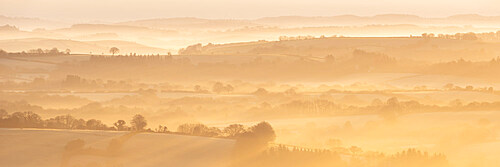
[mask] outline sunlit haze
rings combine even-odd
[[[500,161],[500,0],[345,0],[255,0],[249,1],[221,0],[0,0],[0,167],[319,167],[499,167]]]
[[[409,14],[427,17],[445,17],[460,14],[477,14],[491,16],[500,15],[498,8],[500,1],[496,0],[375,0],[351,0],[347,1],[339,0],[275,0],[271,1],[261,0],[236,0],[209,0],[205,1],[193,0],[73,0],[0,0],[0,14],[9,16],[28,17],[35,17],[74,22],[103,21],[112,22],[138,19],[172,17],[192,17],[226,19],[253,19],[262,17],[279,16],[329,16],[351,14],[349,15],[371,16],[381,14]]]

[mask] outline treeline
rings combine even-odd
[[[295,98],[274,104],[265,102],[278,98],[287,98],[280,95],[259,93],[255,96],[263,101],[250,108],[230,107],[231,118],[249,120],[253,120],[277,118],[323,117],[343,115],[359,115],[374,114],[389,119],[394,119],[402,115],[414,113],[436,112],[483,111],[493,111],[500,110],[500,101],[486,102],[466,102],[459,99],[452,100],[446,105],[438,105],[426,104],[413,100],[401,100],[396,97],[390,98],[386,100],[375,99],[368,105],[348,105],[335,101],[328,97],[314,98],[301,98],[300,94]],[[122,103],[143,100],[154,101],[150,104],[163,104],[170,106],[182,107],[182,110],[158,110],[160,117],[168,120],[172,116],[177,116],[188,119],[185,113],[189,113],[200,116],[206,113],[205,111],[213,111],[212,113],[220,113],[224,110],[216,107],[222,105],[227,105],[226,102],[214,100],[214,98],[192,98],[166,99],[158,98],[153,92],[143,91],[138,97],[128,99]],[[98,113],[111,117],[125,114],[132,115],[136,113],[152,113],[144,108],[121,107],[105,106],[100,103],[91,103],[81,107],[72,109],[45,109],[39,106],[20,101],[0,101],[0,107],[8,111],[15,112],[34,111],[32,112],[54,115],[61,115],[71,113],[82,115],[93,113]],[[192,107],[194,104],[203,104],[202,107]],[[191,127],[196,125],[186,125],[187,129],[195,129]],[[293,94],[293,91],[289,91],[285,94]],[[203,127],[197,127],[201,129],[207,129]],[[48,98],[42,96],[39,98]],[[203,134],[197,132],[194,134]]]
[[[373,100],[371,105],[365,106],[346,106],[342,104],[336,103],[333,101],[324,99],[310,100],[296,100],[278,105],[272,106],[269,104],[264,104],[252,108],[247,111],[253,119],[266,118],[286,118],[318,116],[356,115],[361,114],[376,114],[388,119],[393,119],[398,116],[411,113],[434,112],[446,112],[469,111],[500,110],[500,101],[492,102],[475,102],[465,103],[458,99],[451,101],[449,105],[445,106],[431,105],[421,104],[420,102],[413,100],[405,101],[401,101],[396,97],[392,97],[385,101],[385,102],[378,99]]]
[[[227,62],[201,63],[196,64],[191,62],[190,58],[176,58],[170,59],[169,56],[94,56],[88,61],[68,63],[59,65],[57,70],[53,71],[50,75],[55,74],[65,75],[70,73],[82,76],[90,76],[94,78],[120,79],[125,77],[130,78],[136,78],[150,80],[159,80],[167,81],[172,80],[179,81],[179,79],[187,80],[191,78],[214,80],[215,79],[251,79],[253,78],[261,80],[266,78],[281,79],[302,77],[311,78],[317,78],[337,76],[354,73],[373,72],[389,72],[393,71],[404,72],[413,72],[401,67],[395,59],[383,54],[355,50],[351,56],[340,58],[335,58],[331,56],[327,56],[318,59],[308,58],[291,58],[283,59],[275,57],[271,58],[256,57],[250,61],[238,64]]]
[[[271,144],[275,141],[276,137],[275,131],[270,124],[266,122],[262,122],[250,127],[246,127],[239,124],[231,124],[224,128],[209,127],[203,124],[183,124],[178,127],[176,132],[169,131],[167,127],[161,125],[153,130],[149,129],[145,129],[147,125],[147,120],[141,115],[135,115],[130,122],[130,126],[123,120],[116,121],[112,126],[108,126],[98,120],[94,119],[87,120],[75,118],[69,115],[59,116],[45,120],[35,113],[31,112],[16,112],[12,114],[8,114],[5,110],[0,110],[0,128],[38,128],[71,129],[106,130],[129,131],[144,131],[148,132],[178,134],[198,136],[230,138],[236,139],[236,143],[231,162],[232,166],[245,167],[253,167],[257,166],[268,167],[302,166],[321,167],[333,166],[344,167],[418,167],[422,166],[433,167],[447,167],[448,163],[445,156],[441,154],[430,155],[430,154],[413,149],[409,149],[392,155],[385,155],[381,153],[373,152],[363,152],[359,147],[352,147],[348,149],[343,149],[349,151],[337,151],[340,149],[313,149],[282,145],[272,146]]]
[[[70,115],[63,115],[43,120],[41,116],[35,113],[30,111],[24,112],[16,112],[9,114],[4,110],[0,110],[0,128],[35,128],[58,129],[69,129],[92,130],[121,130],[119,131],[128,130],[144,130],[144,128],[147,124],[147,122],[142,115],[135,115],[131,121],[132,127],[125,126],[125,121],[119,120],[112,126],[108,126],[101,121],[96,119],[91,119],[87,120],[76,118]]]
[[[103,91],[126,91],[146,89],[154,88],[158,88],[168,89],[174,86],[168,83],[147,84],[130,81],[122,80],[112,80],[94,79],[90,79],[84,78],[78,75],[66,75],[61,79],[52,79],[40,77],[35,77],[32,81],[28,82],[13,82],[9,81],[5,82],[0,82],[0,88],[8,90],[17,89],[28,90],[42,90],[44,91],[49,90],[66,91],[70,90],[77,91],[90,91],[94,92]]]
[[[275,133],[271,125],[266,122],[262,122],[247,129],[246,132],[238,131],[236,137],[237,141],[233,153],[231,166],[238,167],[286,167],[295,166],[300,167],[304,166],[313,167],[328,167],[332,166],[341,167],[420,167],[424,166],[429,167],[445,167],[449,166],[446,156],[442,154],[435,154],[431,155],[426,152],[419,151],[415,149],[410,149],[391,155],[386,155],[382,153],[368,151],[364,152],[361,148],[354,146],[348,148],[338,147],[334,149],[314,149],[294,146],[282,145],[272,145],[276,137]],[[243,128],[235,128],[241,130]]]
[[[235,87],[230,84],[225,84],[221,82],[216,82],[211,85],[208,85],[204,87],[198,85],[186,87],[184,85],[167,83],[143,83],[126,80],[114,80],[92,79],[84,78],[78,75],[67,75],[61,80],[51,80],[40,77],[35,78],[30,82],[0,82],[0,89],[20,89],[41,90],[45,91],[49,90],[64,91],[86,91],[97,92],[101,91],[112,92],[130,92],[141,93],[147,91],[175,91],[180,92],[203,93],[215,93],[219,94],[224,93],[230,93],[234,91]],[[185,89],[192,89],[191,91]]]
[[[176,58],[172,56],[91,56],[89,61],[76,62],[63,64],[59,65],[57,69],[50,74],[56,76],[66,75],[70,73],[77,75],[94,78],[101,78],[116,79],[129,78],[151,80],[171,81],[188,80],[192,78],[212,80],[215,79],[219,80],[231,78],[232,79],[289,79],[298,78],[311,79],[328,78],[359,73],[389,73],[393,72],[402,73],[420,73],[440,75],[452,75],[482,78],[493,80],[500,78],[500,74],[494,72],[500,70],[500,62],[498,58],[488,61],[478,61],[472,62],[461,59],[444,63],[429,64],[401,61],[385,54],[360,50],[354,50],[351,55],[345,56],[339,56],[327,55],[323,57],[303,57],[299,56],[295,58],[291,57],[286,59],[273,57],[256,57],[244,63],[237,64],[228,62],[200,63],[192,63],[190,59],[185,57],[181,58]],[[264,51],[268,48],[254,48]]]
[[[426,39],[435,38],[446,39],[465,40],[500,40],[500,31],[498,31],[496,32],[477,33],[471,32],[466,33],[446,34],[437,34],[437,35],[433,33],[423,33],[421,36],[421,37]]]
[[[47,49],[37,48],[39,49],[31,49],[27,51],[18,52],[14,53],[8,52],[5,51],[0,49],[0,56],[39,56],[56,55],[61,55],[70,54],[72,50],[68,49],[63,50],[65,51],[61,51],[57,48]]]
[[[159,125],[156,129],[146,128],[148,123],[144,116],[138,114],[132,117],[129,126],[125,120],[118,120],[111,126],[106,125],[101,120],[91,119],[87,120],[76,118],[70,115],[64,115],[53,117],[55,118],[44,119],[39,115],[33,112],[28,111],[26,112],[15,112],[9,115],[5,110],[1,109],[0,112],[0,128],[30,128],[53,129],[66,129],[89,130],[103,130],[126,131],[142,131],[158,133],[162,133],[179,134],[196,136],[213,137],[233,138],[234,139],[251,135],[256,135],[253,133],[258,133],[261,127],[270,128],[274,136],[274,132],[270,124],[266,122],[262,122],[254,126],[248,128],[240,124],[231,124],[224,128],[210,127],[200,123],[190,124],[191,123],[182,124],[177,127],[177,131],[170,131],[167,126]]]
[[[427,69],[422,71],[422,72],[430,74],[434,74],[436,73],[448,75],[453,75],[483,78],[489,80],[493,80],[497,81],[500,77],[500,73],[497,72],[500,71],[500,57],[491,59],[490,61],[473,62],[461,59],[454,61],[447,62],[430,65]]]
[[[414,149],[410,149],[390,155],[386,155],[382,153],[374,152],[365,152],[359,151],[350,153],[348,155],[329,150],[320,149],[292,148],[285,146],[280,145],[271,147],[256,156],[248,159],[243,163],[233,166],[250,167],[258,166],[263,167],[286,167],[295,166],[300,167],[304,166],[311,167],[329,167],[333,166],[338,167],[425,167],[448,167],[449,165],[445,155],[441,154],[431,154]]]
[[[161,64],[166,63],[173,63],[175,62],[173,56],[169,54],[170,55],[138,55],[134,53],[129,54],[113,56],[92,55],[91,54],[89,61],[93,63],[101,63],[105,62],[120,63],[131,64],[152,63],[157,63]]]

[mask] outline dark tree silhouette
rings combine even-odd
[[[167,126],[165,126],[159,125],[157,129],[156,128],[155,132],[162,133],[168,133],[169,132]]]
[[[116,47],[111,47],[113,48],[110,48],[109,52],[113,54],[111,55],[117,54],[115,53],[119,53],[120,50]]]
[[[262,88],[258,88],[257,90],[252,93],[256,95],[263,96],[269,94],[269,93],[266,89]]]
[[[212,90],[212,91],[216,93],[220,93],[224,91],[224,85],[222,83],[218,82],[214,84]]]
[[[96,130],[102,130],[107,129],[106,125],[104,125],[100,120],[92,119],[91,119],[86,122],[87,129]]]
[[[244,133],[238,136],[237,141],[236,150],[243,151],[243,150],[251,152],[259,152],[264,150],[267,148],[268,144],[274,141],[276,137],[275,133],[271,125],[267,122],[262,122],[258,124],[251,127]]]
[[[223,130],[223,133],[228,137],[233,138],[231,137],[236,137],[241,134],[246,132],[245,127],[243,125],[239,124],[232,124],[227,127],[226,126]]]
[[[218,93],[226,92],[230,92],[234,90],[234,87],[230,85],[229,84],[224,86],[222,83],[218,82],[217,82],[213,85],[212,90],[213,92]]]
[[[177,132],[179,132],[185,134],[200,136],[204,136],[213,137],[219,136],[221,133],[221,131],[217,128],[213,127],[209,127],[203,124],[182,124],[177,128]]]
[[[255,134],[256,138],[257,137],[263,142],[267,143],[272,142],[274,141],[276,137],[275,132],[271,125],[267,122],[264,121],[250,128],[250,131]]]
[[[147,120],[144,118],[145,117],[139,114],[138,114],[136,115],[135,115],[131,121],[131,124],[134,129],[134,130],[141,131],[139,130],[144,130],[144,129],[147,125]]]
[[[51,51],[50,49],[48,53],[51,54],[60,54],[59,50],[56,48],[52,48]]]
[[[8,119],[8,126],[12,127],[27,128],[34,128],[38,127],[43,126],[43,121],[40,116],[30,111],[31,112],[16,112],[11,115]]]
[[[125,124],[127,123],[123,120],[118,120],[118,121],[114,123],[115,128],[119,131],[126,130]]]

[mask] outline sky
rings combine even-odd
[[[409,14],[427,17],[444,17],[459,14],[477,14],[489,16],[500,16],[500,0],[0,0],[0,15],[20,17],[32,17],[62,21],[83,22],[94,21],[113,22],[142,19],[180,17],[192,17],[222,19],[250,19],[273,16],[331,16],[348,14],[362,16],[371,16],[379,14]]]

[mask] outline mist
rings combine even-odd
[[[175,166],[196,167],[200,166],[227,167],[324,167],[328,166],[351,167],[491,167],[499,165],[500,147],[500,13],[494,8],[500,4],[493,0],[465,1],[368,1],[356,0],[347,2],[318,0],[306,1],[165,1],[148,0],[144,1],[73,1],[49,0],[41,2],[0,0],[0,58],[0,166],[33,167],[112,167]]]

